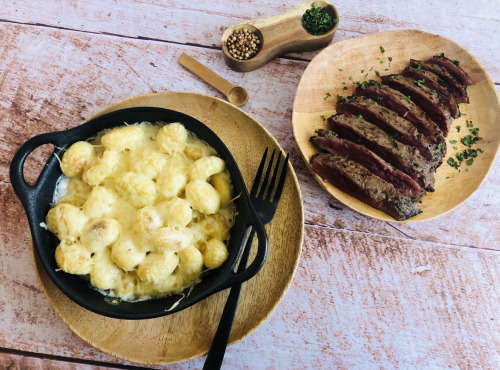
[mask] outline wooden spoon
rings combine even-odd
[[[179,64],[180,64],[202,79],[207,83],[221,92],[227,97],[228,101],[236,106],[244,105],[248,100],[248,93],[244,88],[231,83],[214,72],[185,53],[182,53],[178,60]]]

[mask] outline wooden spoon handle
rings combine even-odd
[[[190,56],[184,53],[182,53],[178,60],[179,64],[180,64],[202,79],[207,83],[215,88],[227,96],[228,96],[230,91],[234,86],[234,85],[211,70]]]

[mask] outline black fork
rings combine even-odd
[[[283,188],[286,176],[288,164],[288,154],[284,160],[280,171],[280,165],[283,155],[279,152],[275,163],[274,158],[277,150],[273,150],[264,176],[264,169],[268,154],[268,148],[266,148],[253,183],[250,195],[251,201],[263,224],[269,223],[273,218],[276,212]],[[207,356],[203,369],[205,370],[220,369],[222,364],[233,322],[242,284],[239,284],[232,287],[229,295],[210,349]],[[245,269],[247,264],[255,231],[252,229],[245,245],[238,267],[238,271]],[[274,170],[271,177],[271,172],[274,166]]]

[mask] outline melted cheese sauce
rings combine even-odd
[[[181,292],[199,282],[201,272],[209,266],[220,266],[228,256],[225,248],[235,216],[234,204],[225,198],[232,198],[232,188],[228,172],[223,168],[215,150],[190,132],[182,141],[183,126],[166,134],[160,132],[164,125],[142,122],[131,126],[141,129],[108,136],[101,140],[109,131],[101,132],[91,143],[96,153],[84,154],[90,159],[83,161],[83,151],[74,155],[75,160],[63,157],[62,164],[77,173],[77,165],[85,164],[80,174],[72,177],[62,176],[57,184],[54,196],[54,207],[47,216],[47,227],[62,240],[56,251],[56,259],[60,268],[66,272],[89,276],[91,284],[105,295],[129,301],[143,300]],[[192,165],[202,158],[208,158],[209,165],[200,166]],[[210,182],[215,172],[219,178],[217,184]],[[206,172],[210,176],[200,181]],[[221,177],[223,186],[218,185]]]

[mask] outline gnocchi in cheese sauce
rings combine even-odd
[[[74,143],[65,152],[60,162],[63,174],[56,189],[55,204],[46,215],[46,226],[61,240],[54,253],[59,269],[71,274],[88,275],[93,286],[107,295],[129,301],[149,299],[180,292],[197,283],[203,270],[219,268],[229,255],[226,245],[235,215],[231,179],[223,161],[213,148],[190,132],[181,123],[157,124],[143,122],[103,131],[91,142],[82,141]]]

